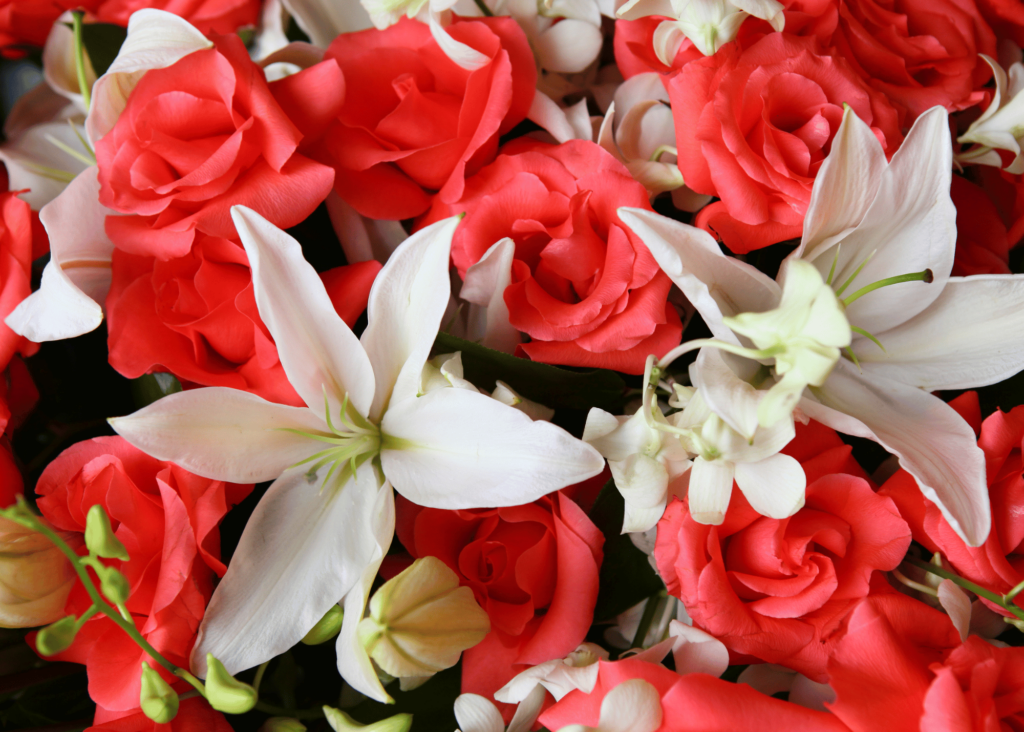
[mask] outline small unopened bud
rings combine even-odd
[[[342,607],[336,604],[331,607],[327,612],[302,639],[302,643],[306,645],[318,645],[327,642],[336,636],[339,632],[342,624],[344,613]]]
[[[67,616],[40,630],[36,638],[36,647],[41,655],[50,656],[64,651],[73,643],[76,633],[76,618],[72,616]]]
[[[222,712],[232,714],[242,714],[252,709],[258,700],[258,694],[253,687],[232,677],[227,671],[221,662],[208,652],[207,657],[208,670],[205,684],[209,703],[215,709]]]
[[[399,714],[370,724],[364,725],[357,722],[344,712],[325,705],[323,709],[328,722],[335,732],[350,732],[354,731],[367,732],[408,732],[411,727],[413,718],[411,714]]]
[[[112,567],[108,567],[99,573],[101,591],[106,598],[117,605],[123,604],[127,602],[130,592],[130,586],[126,577],[119,571]]]
[[[171,721],[176,716],[179,706],[179,699],[177,694],[158,672],[150,667],[147,662],[143,661],[142,666],[140,701],[141,709],[148,718],[159,724],[165,724]]]
[[[370,615],[359,622],[358,636],[368,653],[384,672],[396,678],[428,676],[457,664],[462,651],[482,641],[490,629],[489,617],[476,602],[471,588],[459,586],[458,576],[436,557],[424,557],[417,560],[408,568],[384,584],[375,594],[369,604]]]
[[[259,732],[304,732],[308,729],[302,722],[297,719],[286,717],[274,717],[265,721],[263,725],[260,727]]]
[[[99,504],[95,504],[89,510],[87,514],[85,538],[87,548],[93,553],[100,557],[110,559],[118,559],[128,562],[129,556],[125,547],[114,535],[107,515],[103,507]]]

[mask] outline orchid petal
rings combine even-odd
[[[373,27],[369,15],[359,2],[352,0],[341,2],[334,0],[283,0],[284,5],[299,26],[317,47],[327,48],[338,35],[366,29]]]
[[[370,292],[367,309],[368,325],[360,340],[372,365],[377,385],[369,415],[376,422],[390,405],[417,396],[422,371],[435,339],[450,296],[449,261],[451,241],[461,217],[451,217],[431,225],[414,234],[396,250],[377,276]]]
[[[938,505],[943,515],[958,534],[971,546],[979,546],[988,536],[991,522],[984,453],[978,448],[973,430],[954,409],[940,399],[920,389],[875,375],[869,381],[849,362],[840,360],[824,386],[813,390],[820,403],[805,398],[799,407],[811,418],[843,433],[874,440],[899,457],[901,467],[914,476],[924,496]]]
[[[603,469],[604,461],[595,449],[550,423],[532,420],[525,414],[484,395],[461,389],[438,389],[416,399],[408,399],[393,405],[385,414],[381,426],[383,440],[381,458],[383,470],[398,491],[417,504],[433,508],[462,509],[484,505],[493,507],[519,505],[531,502],[550,492],[597,475]]]
[[[501,715],[492,702],[485,698],[475,694],[468,693],[459,695],[454,704],[454,713],[461,732],[505,732],[504,722]]]
[[[600,732],[653,732],[661,726],[663,714],[659,693],[653,685],[643,679],[630,679],[619,684],[608,693],[601,704],[600,723]]]
[[[706,460],[702,457],[697,457],[694,461],[689,477],[688,499],[690,513],[694,521],[702,524],[719,525],[723,522],[730,502],[736,465],[732,463],[720,460]]]
[[[205,677],[205,655],[210,652],[233,674],[269,660],[293,647],[357,582],[378,548],[373,533],[373,513],[380,486],[371,462],[360,466],[354,478],[342,484],[335,478],[329,486],[309,477],[304,466],[289,470],[270,486],[248,521],[226,573],[214,593],[201,623],[191,659],[193,671]]]
[[[105,234],[104,220],[109,211],[98,203],[99,186],[97,168],[93,166],[80,173],[60,195],[42,209],[40,218],[49,235],[51,243],[51,260],[45,268],[40,289],[21,302],[5,321],[16,333],[36,342],[56,340],[73,337],[94,330],[102,322],[103,312],[100,303],[104,301],[110,286],[113,245]]]
[[[784,6],[776,0],[728,0],[732,5],[754,17],[768,21],[776,31],[781,32],[784,27],[785,20],[784,13]]]
[[[276,404],[250,393],[228,387],[210,387],[171,394],[127,416],[109,420],[112,427],[130,443],[157,459],[173,462],[203,477],[237,483],[249,483],[273,480],[290,467],[322,449],[322,444],[296,432],[325,433],[327,428],[323,421],[308,409]]]
[[[705,631],[673,619],[669,624],[669,636],[675,638],[672,650],[676,672],[681,674],[696,673],[706,673],[719,678],[729,666],[729,652],[725,645],[719,640]]]
[[[460,295],[462,299],[486,308],[486,323],[481,342],[486,347],[507,353],[514,353],[516,346],[522,342],[518,332],[509,321],[509,311],[504,299],[504,292],[511,281],[511,273],[515,250],[515,244],[510,238],[505,237],[490,247],[480,260],[468,269]]]
[[[577,138],[579,132],[570,120],[566,110],[561,107],[542,91],[538,90],[534,96],[527,118],[541,127],[554,137],[557,142],[563,143]],[[582,139],[591,140],[592,132]]]
[[[546,697],[545,689],[538,685],[518,706],[512,720],[507,728],[507,732],[529,732],[533,727],[542,710]]]
[[[389,548],[394,534],[395,517],[394,494],[391,484],[386,480],[377,493],[370,520],[375,545],[369,560],[356,583],[348,592],[344,600],[344,615],[342,627],[336,643],[337,660],[339,672],[348,684],[361,693],[379,702],[389,703],[393,701],[382,686],[365,648],[358,638],[357,628],[364,615],[367,602],[381,563]]]
[[[470,46],[457,40],[450,35],[440,23],[436,14],[430,13],[429,28],[435,41],[445,55],[454,63],[464,70],[472,72],[482,68],[491,62],[491,58]]]
[[[668,472],[663,464],[644,454],[635,454],[622,461],[609,461],[609,466],[617,489],[624,499],[624,518],[621,533],[644,532],[655,526],[662,516],[667,504],[669,477]]]
[[[884,352],[867,339],[858,339],[854,349],[867,375],[878,375],[932,391],[971,388],[997,383],[1020,371],[1024,364],[1024,339],[1008,336],[1024,333],[1024,276],[979,275],[965,278],[951,277],[941,294],[928,309],[894,329],[876,335],[885,347]]]
[[[562,73],[578,73],[584,71],[597,57],[603,44],[603,36],[599,27],[585,21],[567,18],[552,25],[533,40],[533,46],[541,67],[551,72]]]
[[[619,208],[619,217],[645,244],[661,267],[699,312],[716,338],[735,344],[740,343],[735,335],[722,321],[723,316],[733,316],[743,312],[762,312],[776,307],[781,297],[781,290],[775,282],[753,267],[732,257],[725,256],[710,234],[702,230],[667,218],[653,212],[632,208]]]
[[[735,474],[736,483],[753,509],[762,515],[776,519],[788,518],[803,507],[805,498],[806,476],[799,462],[791,456],[779,453],[755,463],[740,463],[736,465]]]
[[[758,409],[765,392],[760,392],[746,381],[738,376],[731,364],[747,375],[751,362],[741,360],[716,348],[701,348],[694,366],[689,369],[693,385],[698,388],[708,407],[734,430],[748,440],[752,440],[758,428]]]
[[[969,633],[972,608],[970,599],[962,589],[949,579],[943,579],[940,583],[937,590],[940,603],[960,635],[962,641],[966,641]]]
[[[337,314],[320,277],[304,257],[299,243],[255,212],[243,206],[232,206],[231,215],[250,262],[255,297],[260,315],[274,339],[283,368],[291,384],[314,413],[324,419],[325,395],[329,401],[332,414],[338,414],[346,398],[359,413],[365,416],[369,410],[374,390],[374,376],[370,362],[354,334]]]

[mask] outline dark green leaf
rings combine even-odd
[[[621,404],[626,386],[622,378],[614,372],[606,370],[573,371],[516,357],[440,332],[435,342],[435,353],[461,351],[465,378],[482,389],[493,390],[496,380],[501,380],[524,397],[555,409],[562,408],[584,410],[595,407],[612,411]]]
[[[127,35],[127,29],[116,25],[101,23],[87,23],[82,25],[82,33],[83,43],[97,77],[105,73],[117,55]]]
[[[601,491],[590,513],[590,518],[605,536],[604,557],[599,579],[599,591],[594,616],[595,621],[609,620],[645,599],[664,589],[664,585],[649,563],[647,556],[634,545],[628,535],[621,534],[624,511],[624,501],[611,479]]]
[[[181,385],[175,377],[168,373],[155,373],[144,375],[131,381],[132,395],[137,407],[141,408],[148,405],[169,394],[182,391]]]

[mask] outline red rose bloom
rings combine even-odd
[[[33,260],[48,251],[48,244],[44,230],[26,202],[16,196],[18,192],[0,193],[0,372],[7,367],[16,352],[24,356],[33,355],[38,349],[38,345],[13,332],[3,321],[31,292],[31,270]]]
[[[236,242],[199,234],[187,255],[166,261],[115,250],[112,263],[112,283],[106,302],[110,364],[121,374],[131,379],[152,371],[169,371],[183,381],[209,386],[224,386],[246,390],[274,402],[303,406],[283,371],[273,340],[259,316],[254,297],[251,273],[244,249]],[[324,274],[325,283],[346,309],[338,312],[351,327],[366,307],[369,291],[380,265],[375,261],[339,268]]]
[[[509,236],[517,245],[510,283],[503,294],[512,326],[530,336],[530,342],[519,346],[531,359],[548,363],[607,368],[641,375],[648,354],[662,355],[680,342],[681,328],[679,317],[667,300],[671,283],[640,239],[620,221],[616,210],[623,205],[650,209],[647,192],[618,161],[596,144],[576,140],[557,146],[526,140],[505,146],[502,155],[467,182],[463,197],[449,204],[437,201],[422,225],[463,211],[467,212],[452,242],[452,258],[462,277],[496,241]]]
[[[671,67],[665,65],[658,57],[654,50],[654,34],[660,24],[669,19],[661,16],[648,16],[634,20],[617,20],[613,39],[616,64],[624,79],[628,79],[638,74],[652,72],[667,74],[677,70],[690,61],[704,57],[689,39],[684,38],[675,56]]]
[[[76,0],[0,0],[0,48],[4,49],[4,56],[15,57],[25,54],[6,47],[20,45],[43,46],[54,22],[66,10],[82,6],[89,6],[88,2],[83,3]]]
[[[101,22],[127,26],[130,16],[138,10],[146,8],[159,9],[182,17],[206,35],[213,33],[230,34],[244,26],[253,26],[258,23],[261,0],[101,0],[95,10],[96,17]]]
[[[954,175],[951,188],[951,198],[956,207],[957,237],[952,276],[966,276],[984,274],[1011,274],[1008,263],[1009,245],[1006,226],[1000,216],[996,205],[982,189],[962,176]]]
[[[799,237],[817,171],[828,153],[843,116],[843,104],[849,104],[860,119],[870,125],[889,156],[902,140],[898,113],[883,94],[867,86],[843,58],[823,51],[817,39],[772,32],[746,48],[735,42],[722,47],[715,55],[688,63],[667,84],[675,123],[679,167],[689,188],[697,192],[722,198],[701,210],[695,224],[716,233],[734,253],[744,253],[787,239]]]
[[[463,653],[462,691],[490,697],[515,675],[529,666],[566,656],[583,641],[589,629],[597,596],[603,536],[577,505],[559,492],[527,505],[492,509],[450,510],[423,508],[397,495],[396,535],[413,557],[434,556],[445,562],[460,577],[460,584],[472,588],[477,601],[490,617],[492,631],[481,643]]]
[[[127,607],[141,633],[154,648],[176,665],[188,668],[188,655],[213,588],[214,575],[222,576],[226,567],[221,563],[218,525],[230,506],[242,500],[253,488],[198,477],[173,464],[152,459],[119,437],[102,437],[73,445],[54,460],[42,474],[36,488],[39,509],[55,528],[84,534],[87,510],[96,503],[105,507],[115,534],[129,552],[130,561],[103,560],[123,572],[132,590]],[[87,664],[90,695],[100,706],[113,711],[133,710],[139,706],[140,663],[150,657],[111,620],[100,614],[84,624],[71,647],[53,658]],[[67,605],[67,613],[80,615],[92,604],[80,583],[73,589]],[[179,681],[158,666],[158,670],[169,683]]]
[[[198,697],[181,700],[176,718],[165,724],[158,724],[150,719],[139,709],[126,712],[114,712],[97,706],[93,725],[84,731],[86,732],[232,732],[233,729],[223,714],[212,709],[205,699]]]
[[[899,593],[866,599],[850,616],[848,629],[828,663],[829,680],[838,697],[829,709],[854,732],[903,732],[910,729],[925,732],[982,732],[1024,729],[1024,648],[998,648],[976,636],[969,637],[963,644],[946,615]]]
[[[879,492],[892,498],[912,528],[915,539],[933,552],[939,551],[960,575],[993,592],[1004,594],[1024,579],[1024,460],[1021,453],[1024,448],[1024,405],[1007,412],[997,411],[982,422],[976,393],[970,392],[959,397],[951,403],[980,434],[978,444],[985,454],[992,516],[992,528],[986,541],[979,547],[968,547],[942,516],[937,506],[922,496],[912,476],[902,470],[893,475]],[[990,608],[1005,615],[1005,611],[981,598]],[[1024,607],[1024,595],[1018,595],[1015,601],[1018,606]]]
[[[546,729],[557,730],[574,723],[596,728],[600,720],[601,703],[609,692],[621,683],[633,679],[640,679],[652,685],[659,693],[663,716],[658,732],[735,732],[739,730],[769,729],[790,732],[847,732],[842,724],[831,715],[767,696],[744,684],[734,684],[703,673],[678,674],[660,665],[634,659],[626,659],[615,662],[601,661],[596,686],[589,695],[577,690],[572,691],[540,716],[539,721]]]
[[[169,259],[188,254],[197,231],[224,238],[237,236],[228,210],[234,204],[248,205],[281,229],[302,222],[330,192],[334,171],[296,152],[304,137],[275,99],[260,67],[253,63],[238,36],[215,37],[215,48],[191,53],[170,67],[148,71],[133,91],[115,126],[96,145],[102,205],[130,216],[111,215],[106,218],[106,232],[117,248],[131,253]],[[340,106],[345,86],[335,65],[329,61],[297,74],[291,86],[308,79],[307,97],[318,107]],[[336,84],[323,84],[323,67],[332,71]],[[290,110],[297,116],[304,114],[304,108]]]
[[[458,19],[446,29],[453,39],[472,48],[488,60],[472,72],[456,64],[439,48],[426,24],[405,18],[383,31],[374,29],[341,35],[333,41],[324,58],[337,60],[348,85],[348,99],[321,150],[321,157],[336,168],[335,188],[339,195],[362,215],[377,219],[405,219],[427,210],[432,192],[439,191],[445,200],[455,200],[462,194],[463,179],[494,158],[500,137],[525,118],[535,93],[536,66],[524,32],[511,18]]]
[[[993,29],[1000,40],[1007,38],[1012,40],[1019,46],[1024,46],[1024,5],[1017,0],[977,0],[978,8],[988,23]]]
[[[800,460],[807,476],[806,505],[790,518],[779,520],[758,515],[735,488],[722,526],[701,525],[690,517],[686,500],[672,502],[659,524],[655,557],[669,593],[681,599],[694,623],[722,641],[734,653],[784,665],[819,681],[825,681],[825,661],[841,634],[840,623],[862,597],[869,595],[873,571],[894,569],[902,560],[911,541],[910,531],[891,500],[877,495],[837,434],[814,422],[808,427],[797,425],[797,437],[782,451]]]

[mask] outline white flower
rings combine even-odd
[[[303,259],[300,244],[251,210],[236,206],[231,212],[251,264],[257,308],[276,343],[286,375],[308,407],[296,408],[271,403],[248,393],[228,388],[195,389],[166,397],[132,415],[111,421],[114,429],[139,448],[206,477],[242,483],[277,479],[254,511],[225,577],[212,596],[193,653],[193,665],[202,672],[205,653],[212,652],[232,673],[259,664],[296,643],[345,594],[345,622],[339,637],[339,669],[352,686],[380,700],[387,699],[354,632],[376,571],[391,540],[394,510],[391,485],[419,505],[450,509],[521,504],[599,473],[603,464],[597,451],[558,428],[468,388],[439,388],[420,396],[423,370],[449,298],[448,262],[457,216],[425,228],[402,243],[379,274],[369,296],[367,328],[358,340],[335,312],[317,272]]]
[[[599,726],[595,728],[575,724],[563,727],[559,732],[654,732],[662,725],[663,712],[658,691],[653,685],[643,679],[629,679],[615,686],[604,698],[601,705]]]
[[[995,150],[1003,150],[1013,153],[1015,157],[1004,169],[1013,175],[1024,173],[1024,155],[1020,145],[1024,138],[1024,69],[1024,64],[1018,61],[1010,66],[1008,73],[994,60],[984,54],[980,54],[993,70],[996,85],[990,105],[970,126],[966,132],[957,139],[961,143],[976,143],[980,146],[956,156],[959,162],[981,164],[1003,167],[1002,157]]]
[[[588,694],[592,692],[596,683],[600,666],[599,661],[609,659],[609,653],[601,647],[591,643],[583,643],[563,659],[555,659],[532,667],[520,673],[494,694],[496,700],[508,703],[521,703],[539,688],[549,691],[557,702],[573,690],[580,690]]]
[[[454,703],[454,712],[459,728],[456,732],[529,732],[540,713],[545,697],[544,689],[537,686],[518,707],[506,731],[502,716],[493,703],[480,695],[472,694],[461,694]]]
[[[508,0],[507,5],[508,12],[524,30],[541,68],[551,72],[571,74],[581,72],[591,65],[599,55],[604,39],[601,29],[602,24],[600,5],[594,0]]]

